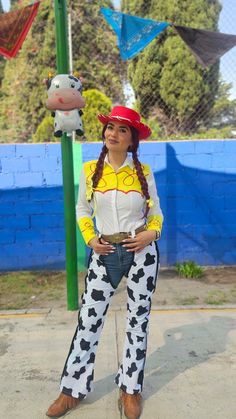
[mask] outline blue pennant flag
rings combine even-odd
[[[120,12],[114,11],[108,8],[101,8],[101,12],[112,27],[116,34],[118,38],[118,46],[123,60],[130,59],[134,57],[141,51],[157,36],[167,27],[171,25],[166,22],[162,22],[156,21],[149,19],[145,19],[140,17],[128,15]]]

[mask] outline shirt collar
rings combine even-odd
[[[131,170],[133,167],[133,160],[128,154],[124,162],[120,168],[119,169],[126,166],[130,166]],[[111,166],[108,160],[108,154],[106,154],[104,161],[104,163],[109,164],[107,165]]]

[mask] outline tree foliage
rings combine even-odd
[[[128,64],[128,77],[134,90],[136,99],[135,108],[139,110],[153,129],[153,138],[185,136],[197,133],[215,135],[217,130],[225,135],[236,121],[235,110],[235,100],[230,100],[230,85],[221,81],[218,64],[206,69],[202,68],[173,28],[168,28]],[[38,13],[20,51],[14,59],[6,60],[0,57],[0,129],[3,134],[0,140],[6,142],[49,141],[54,141],[52,123],[45,105],[47,96],[46,87],[42,80],[47,77],[49,71],[56,73],[55,29],[53,0],[45,0],[40,2]],[[96,120],[96,115],[104,106],[104,110],[109,111],[113,103],[124,103],[123,85],[126,80],[127,63],[122,63],[116,44],[116,37],[100,12],[100,6],[112,7],[112,0],[99,0],[95,2],[90,0],[68,0],[67,9],[71,16],[73,61],[73,69],[79,72],[82,77],[87,103],[83,116],[86,138],[94,140],[100,138],[100,125]],[[133,15],[171,22],[181,25],[216,30],[221,7],[220,0],[167,0],[163,1],[153,0],[122,0],[122,10]],[[28,5],[28,0],[11,0],[11,8],[18,8]]]
[[[0,128],[4,130],[8,138],[4,141],[13,141],[13,137],[16,142],[27,142],[35,131],[45,114],[46,87],[43,83],[43,79],[47,76],[48,69],[55,68],[55,47],[54,24],[54,15],[50,0],[44,0],[40,5],[39,9],[31,29],[26,38],[21,49],[15,58],[6,61],[5,74],[2,84],[2,92],[6,95],[2,104],[2,114],[0,118]],[[29,3],[25,0],[18,6],[23,7]]]
[[[220,79],[219,81],[219,85],[214,106],[211,108],[209,121],[208,122],[208,128],[213,127],[219,129],[224,128],[228,126],[236,127],[236,99],[230,99],[230,91],[232,87],[232,83],[228,83],[224,82]]]
[[[119,52],[116,46],[116,37],[105,20],[100,11],[100,6],[112,8],[112,1],[107,0],[94,2],[89,0],[82,1],[78,0],[71,0],[72,8],[67,10],[71,13],[73,59],[74,69],[79,71],[83,78],[83,85],[85,90],[90,89],[98,89],[112,99],[113,102],[120,102],[124,99],[122,89],[122,81],[126,70],[126,66],[122,64]]]
[[[4,72],[6,61],[3,57],[0,56],[0,90],[1,88],[0,93],[0,98],[4,97],[3,96],[2,89],[1,90],[2,82],[2,81],[4,77]]]
[[[208,120],[218,92],[219,67],[218,63],[206,70],[201,67],[181,39],[172,28],[168,28],[136,57],[130,62],[128,72],[130,81],[134,90],[140,111],[146,116],[155,117],[160,123],[165,134],[196,131],[200,125],[205,125]],[[161,21],[172,22],[179,25],[216,30],[221,7],[219,0],[179,0],[151,1],[141,0],[137,2],[133,0],[122,0],[122,8],[125,12]],[[203,114],[199,111],[204,108]]]
[[[22,47],[15,58],[7,61],[3,78],[1,91],[4,96],[4,100],[1,104],[0,123],[0,129],[4,131],[4,141],[26,142],[31,140],[39,125],[43,122],[44,129],[45,123],[44,119],[47,114],[47,110],[45,105],[47,94],[45,85],[43,81],[47,76],[49,71],[56,73],[56,59],[55,36],[54,9],[52,0],[45,0],[40,3],[37,15]],[[71,13],[72,23],[72,35],[74,70],[78,70],[83,77],[84,89],[96,88],[110,97],[112,101],[122,101],[123,96],[122,89],[122,68],[119,64],[119,53],[115,45],[115,37],[110,30],[99,10],[101,5],[112,6],[110,1],[102,1],[92,2],[88,0],[81,2],[77,0],[71,0],[68,9]],[[28,0],[15,1],[14,7],[23,7],[28,5]],[[34,139],[39,138],[37,134]]]
[[[2,80],[4,76],[4,72],[5,64],[6,60],[1,56],[0,57],[0,90],[2,85]],[[2,1],[0,0],[0,13],[3,13],[4,12],[2,4]],[[0,100],[2,100],[3,95],[1,89],[0,92]]]
[[[46,115],[38,126],[35,133],[33,134],[32,138],[32,142],[34,143],[53,142],[57,142],[58,140],[54,135],[54,120],[52,116],[50,115]]]

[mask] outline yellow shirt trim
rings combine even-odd
[[[91,218],[89,217],[80,217],[78,221],[79,229],[80,227],[81,232],[86,244],[88,245],[89,241],[95,237],[96,235],[94,227],[94,224]]]
[[[104,164],[103,174],[95,190],[97,192],[104,193],[116,189],[121,192],[125,193],[134,192],[132,191],[138,192],[142,194],[141,186],[139,180],[137,176],[136,169],[129,166],[121,167],[116,173],[108,164]],[[92,194],[92,177],[94,173],[96,166],[97,160],[96,160],[85,163],[84,168],[86,176],[86,196],[91,198]],[[150,169],[148,165],[144,164],[142,166],[144,175],[147,177],[150,173]]]
[[[147,217],[147,230],[155,230],[159,232],[161,234],[162,227],[163,221],[163,217],[160,215],[152,215]]]

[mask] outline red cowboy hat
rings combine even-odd
[[[141,122],[141,118],[139,114],[135,111],[129,108],[122,106],[114,106],[109,115],[105,115],[99,114],[98,117],[99,121],[104,125],[111,121],[118,122],[122,122],[126,125],[132,126],[133,127],[138,131],[139,135],[139,140],[145,139],[149,137],[152,133],[150,128],[146,125]]]

